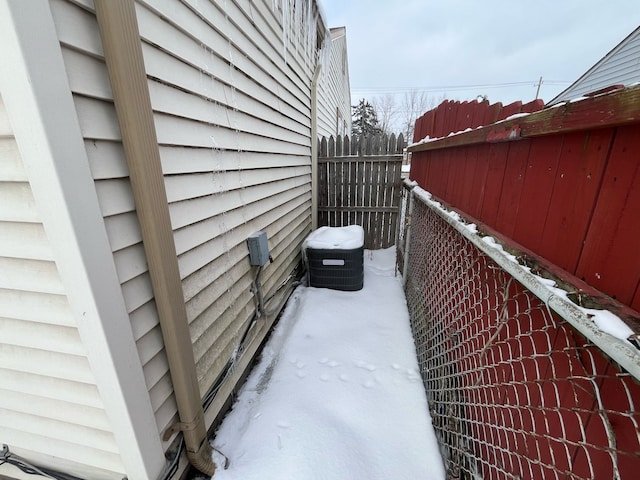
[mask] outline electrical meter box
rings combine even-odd
[[[269,260],[269,250],[267,236],[264,231],[258,231],[249,236],[247,240],[248,248],[249,249],[250,263],[253,266],[264,266]]]

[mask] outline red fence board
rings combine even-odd
[[[490,105],[486,110],[484,115],[482,125],[489,125],[496,122],[498,119],[499,114],[502,108],[502,103],[498,102],[498,103]]]
[[[461,181],[459,183],[461,187],[461,192],[459,200],[460,204],[463,205],[470,206],[471,202],[471,196],[474,184],[477,180],[476,175],[476,171],[478,168],[477,155],[478,157],[477,149],[471,148],[464,148],[465,154],[465,163]]]
[[[490,146],[485,144],[475,148],[469,147],[476,153],[475,157],[476,163],[473,176],[470,180],[471,184],[471,190],[469,194],[469,199],[468,206],[465,210],[474,218],[480,218],[481,214],[486,184],[489,168],[489,160],[488,151]]]
[[[447,197],[452,197],[455,195],[456,185],[461,181],[462,161],[463,157],[459,154],[462,149],[450,151],[446,161],[447,165],[447,178],[446,180],[447,184],[446,193]]]
[[[520,112],[523,113],[533,113],[543,109],[544,107],[544,101],[541,99],[537,99],[522,105]]]
[[[590,132],[576,132],[565,136],[551,199],[552,208],[549,209],[539,249],[539,254],[569,272],[575,272],[582,247],[582,243],[585,238],[606,164],[607,156],[614,132],[612,128]]]
[[[414,126],[413,139],[412,138],[413,143],[415,143],[422,139],[421,133],[424,129],[423,124],[426,114],[417,118]]]
[[[439,136],[446,136],[450,133],[456,131],[456,123],[457,109],[459,102],[450,101],[446,103],[445,118],[443,124],[443,130],[441,131]]]
[[[502,143],[500,144],[490,144],[488,152],[488,168],[480,218],[490,225],[494,226],[498,213],[507,155],[510,147],[508,143]]]
[[[484,125],[484,113],[488,108],[490,104],[486,99],[481,102],[477,103],[473,111],[473,113],[470,127],[475,128],[479,126]]]
[[[447,115],[449,101],[444,101],[436,108],[432,135],[428,135],[432,138],[437,138],[445,136],[445,123]]]
[[[464,179],[466,172],[467,162],[466,149],[457,149],[453,151],[449,161],[450,169],[448,183],[448,196],[453,199],[458,203],[462,202]]]
[[[529,140],[511,144],[508,154],[504,177],[495,226],[495,228],[508,236],[512,238],[516,223],[519,209],[520,198],[527,170],[527,165],[528,151],[531,145]]]
[[[521,101],[517,101],[503,107],[498,114],[497,121],[503,120],[513,115],[517,114],[521,112],[522,103]]]
[[[550,200],[563,142],[553,137],[544,137],[532,141],[527,160],[527,169],[522,187],[520,207],[514,232],[513,239],[534,251],[538,251],[541,240],[547,213],[550,207]]]
[[[619,128],[612,146],[599,197],[585,242],[582,256],[576,274],[595,287],[608,293],[627,305],[631,304],[637,289],[640,276],[640,250],[638,246],[640,231],[640,164],[637,153],[640,148],[640,129],[637,125]]]

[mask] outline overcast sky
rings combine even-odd
[[[352,103],[359,99],[415,89],[425,91],[436,100],[444,96],[450,99],[471,100],[485,94],[491,102],[501,101],[506,104],[516,100],[530,101],[535,98],[538,80],[544,78],[539,95],[547,102],[574,81],[621,41],[640,24],[640,0],[634,0],[398,0],[320,0],[330,27],[346,26],[347,34]]]

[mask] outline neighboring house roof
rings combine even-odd
[[[336,27],[330,28],[331,39],[333,40],[342,36],[346,36],[346,29],[343,25],[343,27]]]
[[[629,85],[640,81],[640,27],[638,27],[577,80],[571,85],[550,101],[547,105],[577,98],[613,85]]]

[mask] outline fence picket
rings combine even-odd
[[[349,137],[345,135],[343,141],[343,149],[341,153],[342,156],[346,156],[350,155],[351,151],[350,148],[350,142]]]
[[[327,141],[326,137],[324,137],[319,141],[319,145],[318,152],[319,150],[318,156],[321,157],[328,157]]]
[[[333,136],[330,136],[328,142],[328,154],[327,156],[331,157],[335,157],[336,155],[336,149],[335,140]]]

